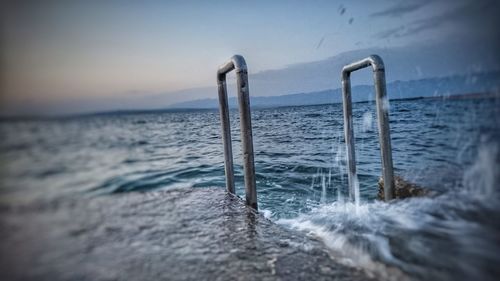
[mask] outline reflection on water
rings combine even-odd
[[[388,204],[376,201],[376,184],[381,173],[374,103],[357,103],[353,107],[360,202],[357,206],[347,201],[347,181],[341,105],[312,106],[253,110],[252,115],[259,205],[266,216],[286,226],[302,230],[322,239],[329,248],[346,262],[377,272],[404,272],[421,279],[467,279],[478,277],[493,279],[498,270],[500,243],[500,202],[498,187],[499,179],[500,101],[493,99],[476,100],[420,100],[391,102],[390,116],[395,172],[406,179],[437,192],[433,198],[417,198]],[[92,116],[45,121],[0,122],[1,192],[2,200],[17,201],[48,200],[64,197],[87,196],[104,196],[115,193],[166,188],[224,186],[223,156],[218,114],[215,110],[190,112]],[[238,115],[235,110],[231,115],[234,142],[235,172],[238,194],[243,195],[243,177],[240,151]]]

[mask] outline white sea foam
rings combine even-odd
[[[498,186],[499,180],[498,161],[499,150],[497,144],[485,143],[479,147],[476,161],[464,172],[462,188],[434,197],[414,198],[390,203],[378,202],[360,202],[358,194],[354,203],[341,201],[321,205],[310,212],[291,219],[282,219],[277,222],[320,239],[332,253],[333,257],[345,264],[361,268],[380,278],[387,280],[401,280],[405,278],[405,272],[422,279],[436,279],[451,280],[458,277],[465,278],[480,278],[487,279],[493,276],[486,276],[482,267],[490,267],[500,261],[499,256],[491,254],[491,249],[497,247],[495,235],[480,225],[488,224],[477,220],[488,220],[488,216],[478,217],[469,217],[463,213],[473,213],[491,210],[500,203]]]
[[[266,218],[269,219],[271,219],[273,214],[271,210],[265,209],[260,209],[259,212],[260,213]]]

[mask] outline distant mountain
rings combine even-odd
[[[339,53],[332,57],[317,61],[294,64],[278,69],[252,72],[253,58],[248,57],[250,91],[253,106],[271,106],[327,103],[340,101],[340,90],[327,90],[340,88],[340,74],[343,66],[372,54],[379,54],[384,61],[390,98],[402,98],[416,96],[427,96],[436,94],[477,92],[488,85],[492,85],[491,79],[475,73],[495,71],[499,70],[498,60],[493,59],[498,56],[498,50],[476,42],[450,41],[447,37],[439,41],[418,43],[403,46],[386,48],[368,48]],[[0,115],[52,115],[127,110],[161,110],[167,108],[212,108],[216,107],[217,90],[214,79],[212,86],[152,94],[142,93],[134,95],[120,95],[104,97],[81,97],[47,101],[42,100],[34,102],[26,101],[9,103],[0,101]],[[369,85],[372,81],[370,70],[364,69],[352,76],[352,85]],[[354,98],[358,100],[372,98],[368,93],[372,87],[358,86],[354,88]],[[235,96],[234,74],[228,76],[228,86],[229,96]],[[291,93],[301,93],[296,95],[287,95]],[[235,101],[231,98],[230,102],[234,105]]]
[[[408,98],[459,95],[473,93],[496,92],[500,92],[500,72],[491,72],[468,75],[454,76],[438,78],[431,78],[407,81],[395,81],[387,84],[387,91],[390,99],[406,99]],[[266,107],[287,106],[338,103],[342,102],[342,93],[340,88],[328,90],[275,96],[261,97],[251,96],[251,103],[252,107]],[[169,108],[191,108],[195,109],[208,108],[218,108],[218,99],[202,99],[174,104]],[[373,85],[360,85],[352,87],[352,97],[354,102],[372,100],[374,100],[374,89]],[[237,98],[233,97],[229,98],[230,108],[237,108]]]
[[[386,76],[387,82],[404,81],[440,77],[450,77],[456,75],[471,76],[475,73],[482,72],[499,71],[498,61],[491,59],[496,57],[497,51],[475,42],[466,43],[447,40],[432,42],[424,42],[405,46],[386,48],[367,48],[343,52],[331,57],[316,61],[293,64],[279,69],[252,72],[252,58],[247,58],[249,73],[250,92],[253,97],[267,97],[285,95],[292,93],[307,93],[320,92],[327,89],[341,88],[340,74],[343,66],[373,54],[381,56],[386,67]],[[193,89],[186,91],[167,93],[171,104],[207,98],[217,98],[217,89],[215,85],[211,87]],[[367,85],[373,82],[370,69],[364,69],[352,75],[353,85]],[[228,77],[228,89],[230,96],[235,96],[235,79]],[[160,105],[162,99],[167,100],[167,94],[157,96],[154,105]]]

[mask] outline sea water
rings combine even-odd
[[[361,268],[385,279],[400,279],[406,276],[417,279],[466,280],[477,278],[494,280],[500,273],[500,119],[500,99],[420,99],[422,100],[391,101],[389,114],[395,173],[412,182],[432,191],[432,196],[385,203],[376,200],[378,179],[381,175],[381,163],[374,102],[353,104],[359,198],[358,204],[348,201],[346,154],[343,132],[343,113],[341,104],[263,109],[252,109],[255,162],[259,206],[262,213],[277,223],[306,233],[323,241],[333,257],[344,263]],[[219,115],[216,109],[178,112],[112,113],[38,120],[4,120],[0,122],[0,199],[12,202],[26,202],[84,196],[110,196],[123,192],[145,192],[158,189],[224,187],[223,151]],[[244,195],[238,114],[236,110],[231,112],[236,188],[239,195]]]

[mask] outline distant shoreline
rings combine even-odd
[[[0,116],[0,122],[40,121],[61,120],[68,120],[88,117],[105,116],[135,115],[146,114],[170,113],[193,112],[197,112],[218,111],[218,108],[209,107],[205,108],[170,108],[156,109],[118,110],[83,113],[48,116],[42,115],[6,116]],[[471,93],[452,95],[428,96],[388,99],[393,102],[402,101],[429,100],[439,101],[454,100],[466,100],[473,99],[477,100],[484,99],[500,99],[500,92],[488,92],[484,93]],[[342,102],[334,102],[330,103],[307,104],[301,105],[290,105],[256,106],[252,106],[253,109],[268,109],[279,108],[316,106],[340,104]],[[355,104],[374,102],[365,100],[366,101],[354,101]]]
[[[392,102],[404,101],[427,100],[439,101],[454,100],[461,100],[478,99],[476,100],[485,99],[500,99],[500,92],[490,92],[486,93],[472,93],[451,95],[447,96],[445,95],[425,97],[426,96],[403,98],[398,98],[388,99]],[[343,102],[335,102],[331,103],[321,103],[317,104],[297,105],[269,106],[271,107],[252,107],[258,109],[263,109],[282,108],[291,107],[314,106],[318,106],[339,104]],[[353,104],[361,104],[365,103],[376,102],[373,100],[371,101],[367,100],[362,101],[353,101]],[[200,109],[191,109],[194,111]]]

